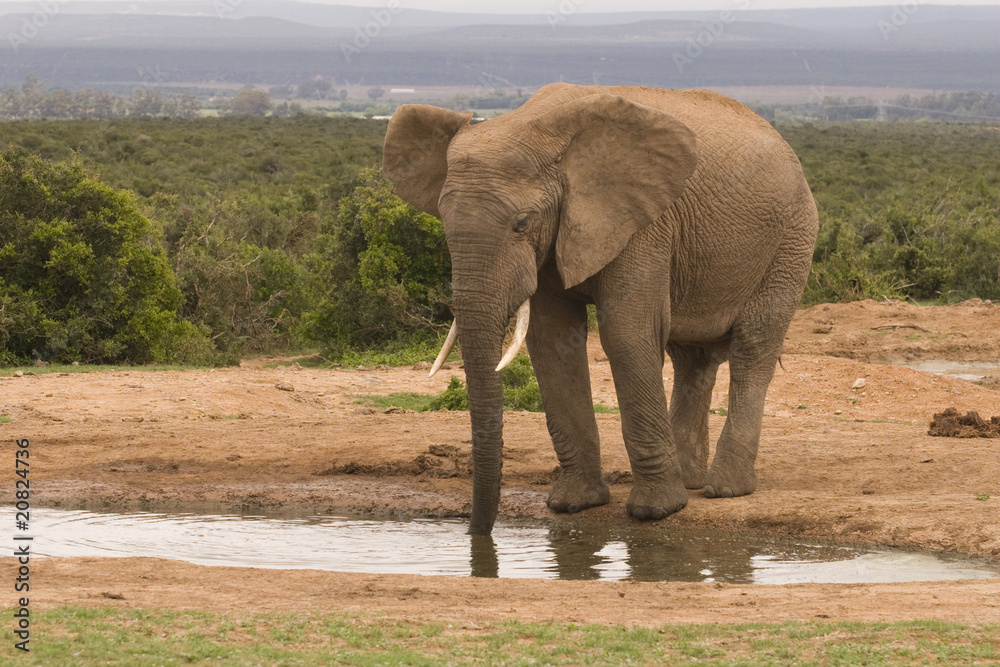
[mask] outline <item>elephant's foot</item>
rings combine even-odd
[[[729,469],[714,464],[706,477],[702,493],[706,498],[728,498],[746,495],[753,493],[757,485],[757,477],[753,468],[737,470]]]
[[[662,519],[684,508],[688,501],[688,495],[686,490],[680,483],[675,484],[654,486],[634,484],[626,507],[629,515],[638,520],[657,520]]]
[[[551,510],[558,513],[577,513],[587,508],[607,504],[610,500],[610,490],[598,474],[595,478],[570,475],[563,471],[558,480],[554,483],[546,502]]]
[[[690,489],[701,489],[704,485],[708,470],[707,461],[685,461],[684,456],[680,457],[682,476],[685,488]]]

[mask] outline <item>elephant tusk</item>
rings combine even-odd
[[[510,346],[495,370],[500,371],[510,363],[519,352],[526,339],[528,327],[530,319],[530,299],[527,299],[520,307],[517,314],[517,320],[513,338]]]
[[[429,377],[433,377],[440,369],[451,352],[457,337],[458,331],[457,320],[453,320],[451,327],[442,348],[434,362],[429,373]]]

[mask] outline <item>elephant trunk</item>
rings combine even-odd
[[[495,370],[501,357],[501,351],[506,324],[506,308],[484,306],[484,298],[455,294],[455,310],[458,318],[463,360],[467,381],[472,432],[473,478],[473,498],[469,532],[474,535],[487,535],[491,533],[499,507],[503,440],[502,386],[500,373]]]

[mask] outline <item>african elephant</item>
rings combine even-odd
[[[453,305],[467,378],[473,438],[473,500],[469,533],[490,534],[497,513],[500,493],[503,418],[499,368],[506,329],[515,311],[519,320],[512,353],[526,340],[542,396],[548,428],[562,470],[546,502],[554,512],[573,512],[609,502],[609,490],[601,475],[599,437],[592,402],[586,343],[588,329],[587,304],[596,304],[599,335],[611,366],[634,480],[626,510],[636,519],[660,519],[685,507],[689,489],[702,488],[706,497],[736,497],[756,490],[755,464],[765,398],[786,331],[806,281],[818,227],[816,208],[796,155],[769,124],[736,101],[708,91],[553,84],[542,88],[518,110],[473,125],[470,115],[425,105],[402,105],[391,119],[384,143],[383,172],[402,199],[443,221],[452,263]],[[717,367],[728,358],[731,374],[728,415],[709,470],[708,416]],[[671,358],[676,373],[669,411],[661,378],[665,351]]]

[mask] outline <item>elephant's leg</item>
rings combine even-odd
[[[708,418],[717,371],[721,362],[725,360],[725,354],[715,347],[670,344],[667,348],[674,370],[673,390],[670,402],[670,422],[685,486],[689,489],[702,488],[708,471],[709,437]]]
[[[626,508],[632,517],[639,519],[660,519],[680,510],[687,504],[688,495],[683,483],[680,466],[672,437],[662,378],[665,346],[657,326],[636,327],[634,317],[627,321],[601,322],[601,339],[612,369],[621,414],[623,435],[633,474],[633,486]],[[599,310],[599,319],[617,320],[618,318],[604,318]]]
[[[547,425],[560,465],[560,475],[550,492],[547,502],[552,511],[574,513],[589,507],[605,504],[610,501],[610,492],[601,475],[599,436],[593,408],[587,352],[587,316],[586,303],[562,299],[545,289],[539,289],[532,298],[531,317],[527,342],[545,409]]]
[[[805,275],[811,258],[803,252],[783,252],[780,248],[778,255],[757,293],[747,301],[732,330],[729,352],[730,375],[729,410],[703,490],[705,497],[733,497],[753,493],[757,484],[755,466],[766,394],[781,352],[786,332],[801,294],[793,283],[796,275]]]

